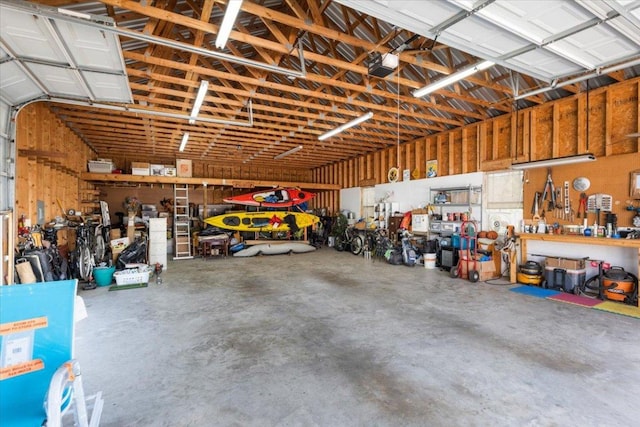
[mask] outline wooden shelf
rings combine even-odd
[[[205,178],[197,177],[189,178],[166,176],[150,176],[119,174],[111,174],[89,173],[85,172],[80,175],[81,180],[93,182],[112,182],[129,183],[152,184],[176,184],[199,185],[207,184],[209,186],[226,186],[240,188],[247,188],[262,187],[266,188],[275,186],[290,187],[298,187],[311,190],[341,190],[340,186],[336,184],[328,184],[304,182],[272,181],[236,179]]]

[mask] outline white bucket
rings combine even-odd
[[[434,253],[427,253],[423,255],[424,265],[426,269],[435,269],[436,267],[436,254]]]

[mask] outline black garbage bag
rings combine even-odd
[[[387,261],[389,264],[396,265],[402,265],[403,263],[403,255],[402,250],[395,248],[396,249],[389,250],[387,251],[388,255]]]
[[[136,240],[125,248],[119,255],[116,262],[116,270],[122,270],[126,268],[126,264],[137,263],[141,263],[146,264],[147,262],[146,255],[147,257],[147,244],[146,240]]]
[[[293,233],[297,232],[300,228],[297,226],[296,219],[294,215],[285,215],[283,219],[283,222],[287,224],[292,233]]]
[[[43,282],[57,280],[55,279],[51,263],[51,259],[44,249],[33,249],[27,251],[26,250],[22,257],[28,259],[31,265],[36,278],[36,282]]]

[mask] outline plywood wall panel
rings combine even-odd
[[[554,127],[557,137],[557,141],[558,153],[556,157],[561,157],[579,154],[577,142],[578,138],[578,112],[579,104],[576,99],[571,99],[557,104],[557,122]]]
[[[494,144],[492,148],[492,156],[490,160],[497,160],[511,157],[511,138],[512,134],[511,115],[506,115],[495,119],[494,118],[495,125],[493,138]]]
[[[638,87],[640,87],[640,83],[634,85],[615,87],[607,92],[607,128],[608,132],[606,140],[608,154],[613,155],[635,151],[637,151],[637,139],[626,137],[630,133],[638,132],[640,119]]]
[[[522,145],[521,143],[522,150],[517,151],[522,153],[520,157],[516,156],[513,162],[520,161],[526,161],[531,158],[532,136],[532,116],[533,112],[534,111],[530,110],[522,113]]]
[[[492,154],[494,142],[494,126],[495,120],[491,120],[481,124],[482,128],[483,137],[482,137],[478,152],[480,161],[489,160],[493,158]]]
[[[416,176],[419,178],[424,178],[426,175],[426,157],[425,150],[426,138],[421,138],[416,140],[414,144],[414,150],[415,164],[414,168],[416,172]]]
[[[460,152],[459,148],[456,144],[456,132],[449,132],[446,144],[448,151],[448,160],[449,168],[448,175],[451,175],[461,173],[462,169],[460,165]]]
[[[613,199],[613,211],[618,217],[618,226],[631,226],[634,213],[626,210],[629,191],[629,175],[628,171],[640,168],[640,159],[636,153],[616,156],[602,157],[593,162],[571,165],[557,166],[552,169],[552,178],[557,189],[566,181],[572,183],[575,178],[585,176],[589,178],[591,185],[587,192],[588,195],[600,193],[611,195]],[[530,214],[535,192],[542,192],[547,178],[547,171],[544,167],[525,171],[524,198],[524,207],[525,219],[531,219]],[[579,203],[579,193],[570,186],[570,198],[572,206],[577,210]],[[546,213],[547,218],[562,225],[571,223],[561,218],[555,218],[551,212]],[[592,225],[596,220],[595,214],[591,213],[587,215],[588,224]],[[574,224],[582,224],[583,219],[574,218]]]
[[[596,154],[596,156],[605,156],[605,136],[606,114],[606,94],[602,92],[597,92],[588,94],[586,102],[588,112],[586,124],[586,135],[587,151]]]
[[[480,139],[483,135],[482,128],[481,124],[478,124],[467,127],[467,139],[468,143],[467,148],[467,168],[466,173],[473,172],[477,171],[479,167],[480,157],[479,158],[480,148]]]
[[[461,151],[460,159],[461,167],[461,173],[467,173],[469,169],[469,152],[471,145],[468,136],[468,132],[469,130],[467,126],[461,130],[460,152]],[[472,145],[475,146],[475,144]]]
[[[404,160],[403,164],[406,166],[404,168],[410,171],[414,170],[416,166],[414,154],[415,148],[415,143],[407,143],[402,145],[403,148]]]
[[[544,159],[553,157],[553,130],[554,126],[553,117],[553,106],[547,106],[536,109],[535,126],[535,153],[532,153],[532,160]]]
[[[438,176],[445,176],[450,174],[449,150],[448,149],[448,141],[445,137],[445,135],[438,135],[436,138],[436,157],[438,161]]]

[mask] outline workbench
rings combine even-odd
[[[628,248],[634,251],[637,257],[637,266],[636,276],[640,268],[640,239],[622,239],[598,237],[589,237],[578,235],[562,235],[533,233],[523,233],[518,235],[520,247],[521,264],[525,262],[528,254],[527,241],[541,241],[549,244],[588,245],[593,245],[623,248]],[[567,254],[566,258],[572,258],[572,254]]]

